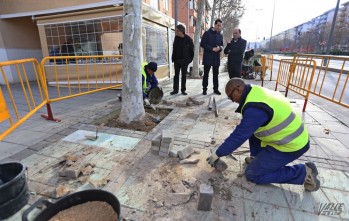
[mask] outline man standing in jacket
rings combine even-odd
[[[229,155],[249,139],[250,152],[251,156],[245,159],[248,165],[245,171],[246,178],[253,183],[259,184],[282,183],[304,185],[306,191],[314,191],[318,190],[320,186],[320,182],[317,177],[318,171],[314,163],[310,162],[303,164],[298,164],[291,166],[286,165],[302,156],[309,148],[309,136],[300,116],[292,110],[289,100],[278,92],[273,91],[262,87],[247,84],[240,78],[231,78],[226,85],[225,91],[229,99],[240,104],[235,112],[241,113],[243,117],[240,123],[232,133],[207,160],[210,165],[214,166],[216,161],[221,157]]]
[[[230,78],[237,77],[241,77],[242,66],[243,56],[244,53],[246,48],[246,40],[242,39],[241,36],[241,30],[239,29],[234,29],[233,33],[233,37],[230,43],[229,42],[224,50],[224,54],[228,54],[228,65],[227,63],[229,76]]]
[[[194,55],[194,46],[193,41],[189,36],[185,34],[185,27],[182,25],[177,25],[175,30],[176,34],[173,45],[172,61],[174,62],[175,75],[174,78],[173,87],[173,91],[170,93],[171,95],[178,94],[179,86],[179,77],[180,71],[182,72],[181,87],[181,92],[183,95],[187,95],[186,90],[186,76],[188,65],[192,62]]]
[[[219,19],[217,19],[214,26],[205,32],[202,37],[200,45],[204,50],[203,57],[204,73],[202,85],[203,87],[203,94],[206,95],[207,91],[209,72],[212,65],[213,73],[213,87],[214,93],[220,95],[218,77],[219,73],[220,59],[220,53],[223,48],[223,37],[221,33],[222,25],[222,21]]]

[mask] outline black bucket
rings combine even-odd
[[[40,200],[36,202],[29,208],[24,212],[22,217],[22,221],[28,221],[28,216],[32,210],[36,207],[41,206],[43,204],[47,207],[41,211],[32,221],[47,221],[61,211],[68,209],[71,207],[92,201],[100,201],[108,203],[114,210],[118,216],[118,220],[121,220],[120,204],[117,198],[111,193],[103,190],[92,189],[90,190],[86,190],[74,193],[66,196],[60,199],[54,203],[52,203],[46,200]]]
[[[1,179],[0,186],[0,220],[5,219],[11,216],[17,212],[25,205],[26,205],[29,199],[29,193],[25,174],[26,168],[23,164],[16,162],[12,162],[10,163],[0,164],[0,181]]]

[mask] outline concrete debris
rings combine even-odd
[[[180,163],[181,164],[197,164],[198,163],[200,159],[183,159],[185,160],[181,160]]]
[[[182,181],[184,185],[186,185],[188,187],[192,188],[196,187],[198,180],[196,178],[192,177],[191,177],[189,178],[188,178]]]
[[[103,177],[99,179],[89,179],[89,181],[88,181],[94,188],[98,188],[105,185],[109,182],[109,178],[106,176],[104,177]]]
[[[167,193],[166,196],[165,201],[164,203],[166,207],[178,206],[179,205],[187,203],[190,201],[192,194],[193,196],[193,191],[188,190],[187,192],[179,193]]]
[[[330,133],[330,129],[326,128],[324,130],[325,134],[329,134]]]
[[[94,171],[93,167],[89,165],[86,167],[81,169],[81,173],[85,176],[87,175],[91,175]]]
[[[57,198],[59,198],[71,192],[71,189],[68,187],[64,185],[61,185],[61,184],[57,186],[55,190],[55,193],[57,194],[55,194]]]
[[[162,102],[162,104],[169,105],[173,105],[174,102],[172,101],[167,100],[163,99]]]
[[[216,141],[214,137],[211,138],[211,143],[212,145],[216,143]]]
[[[224,119],[228,119],[230,117],[226,116],[225,117]]]
[[[196,98],[190,97],[189,96],[188,101],[189,101],[196,105],[202,105],[202,104],[206,102],[201,100],[201,101],[194,99]]]

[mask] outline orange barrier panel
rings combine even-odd
[[[0,62],[0,70],[5,83],[5,89],[2,90],[0,96],[2,100],[0,107],[0,122],[3,126],[4,130],[0,131],[0,141],[9,134],[46,104],[47,100],[47,91],[43,76],[38,61],[32,58],[31,59],[27,59],[12,61]],[[15,71],[19,80],[19,84],[9,84],[8,76],[12,76],[11,71]],[[22,93],[13,94],[12,90],[15,87],[19,87],[22,91]],[[32,75],[35,80],[30,82],[28,75]],[[8,125],[5,120],[10,120]],[[25,104],[21,103],[24,99]]]
[[[309,99],[310,89],[311,88],[314,75],[316,67],[316,62],[312,60],[304,59],[292,59],[280,59],[279,70],[275,90],[277,90],[278,83],[286,87],[285,95],[287,98],[288,91],[290,90],[304,97],[305,99],[303,107],[303,112],[305,111],[307,103]]]
[[[314,82],[311,88],[309,89],[311,94],[318,96],[327,100],[345,107],[349,108],[349,94],[348,90],[349,70],[349,57],[340,56],[320,55],[298,54],[293,57],[295,61],[303,59],[311,60],[315,60],[317,64],[315,73],[314,74]]]
[[[266,57],[266,72],[269,68],[270,72],[270,82],[272,79],[273,63],[274,59],[273,60],[273,55],[271,54],[265,55]]]
[[[48,89],[51,92],[47,102],[48,116],[42,116],[50,120],[60,121],[54,118],[51,110],[50,103],[83,95],[109,89],[121,88],[123,76],[122,73],[122,55],[114,55],[106,56],[102,55],[100,56],[66,56],[46,57],[42,60],[41,65],[45,77],[49,86]]]

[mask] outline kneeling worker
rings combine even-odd
[[[250,151],[251,157],[244,159],[248,165],[245,171],[245,175],[249,181],[258,184],[280,183],[304,185],[306,191],[315,191],[319,189],[320,185],[320,181],[318,178],[318,171],[314,163],[308,162],[304,164],[287,165],[302,156],[310,147],[308,132],[299,115],[293,111],[289,100],[279,93],[259,86],[247,84],[240,78],[233,78],[228,81],[225,89],[228,99],[239,104],[236,112],[241,113],[243,118],[241,122],[231,134],[207,160],[210,165],[214,166],[216,162],[219,158],[230,154],[240,146],[247,140],[249,140]]]
[[[149,62],[149,63],[144,62],[142,65],[142,80],[143,96],[144,104],[147,106],[151,105],[150,104],[150,102],[147,97],[148,97],[148,92],[153,88],[159,87],[158,86],[158,81],[155,75],[155,73],[157,70],[157,63],[153,62]]]

